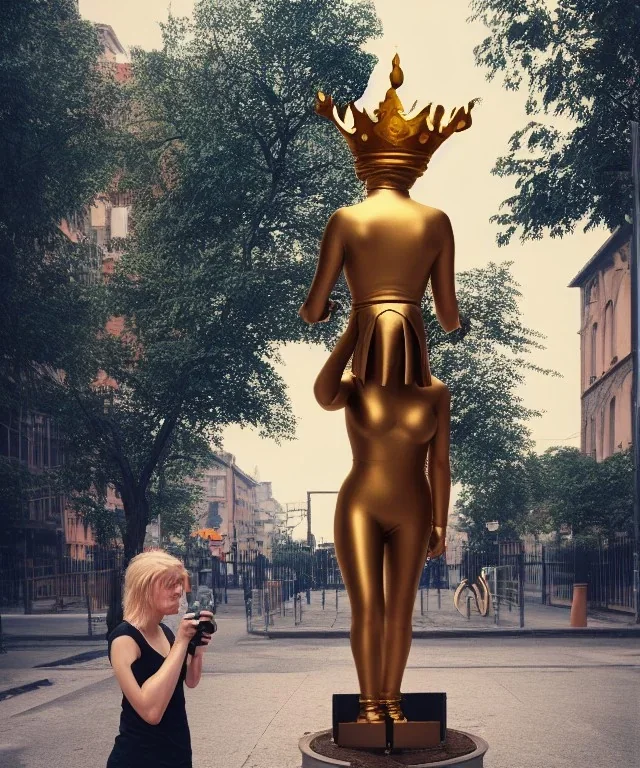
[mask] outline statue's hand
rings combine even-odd
[[[434,526],[430,537],[427,556],[431,559],[435,559],[443,554],[445,550],[446,532],[446,527]]]
[[[326,302],[325,311],[322,317],[318,322],[326,322],[330,320],[332,314],[335,310],[339,309],[340,305],[336,302],[330,299]]]
[[[460,327],[449,334],[449,335],[455,343],[462,341],[469,332],[471,328],[471,321],[469,317],[465,315],[460,315]]]

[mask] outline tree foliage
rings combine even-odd
[[[500,75],[507,90],[528,89],[527,113],[532,119],[511,137],[508,154],[499,158],[493,172],[499,176],[515,178],[516,193],[502,203],[503,212],[493,218],[502,228],[497,241],[504,245],[518,230],[523,240],[540,238],[547,230],[554,238],[572,232],[578,222],[586,219],[586,230],[603,225],[612,230],[623,223],[631,209],[632,185],[630,170],[630,121],[640,119],[640,39],[637,33],[640,22],[640,6],[631,0],[560,0],[550,3],[545,0],[471,0],[472,20],[481,21],[491,32],[475,50],[477,64],[487,68],[489,80]]]
[[[451,454],[454,480],[468,486],[480,487],[494,486],[509,467],[518,467],[531,446],[528,422],[541,414],[526,406],[520,394],[527,374],[534,371],[542,375],[558,375],[551,370],[540,368],[529,359],[530,353],[543,348],[543,335],[522,325],[518,303],[521,294],[511,272],[511,263],[491,264],[458,274],[458,294],[461,313],[471,319],[471,330],[461,341],[442,332],[433,312],[432,304],[427,305],[425,318],[430,344],[431,363],[434,373],[445,381],[452,394]]]
[[[452,473],[454,481],[462,485],[457,507],[464,520],[463,528],[476,540],[486,537],[485,522],[498,519],[505,535],[515,535],[528,508],[527,484],[529,456],[532,444],[528,423],[540,413],[526,406],[520,394],[527,374],[533,372],[547,376],[558,375],[553,371],[541,368],[531,361],[530,354],[544,348],[542,334],[522,324],[518,302],[521,295],[509,262],[468,270],[458,275],[460,312],[471,319],[471,330],[462,340],[442,333],[429,303],[425,316],[430,342],[433,371],[446,382],[452,394],[451,445]]]
[[[107,318],[99,295],[86,283],[87,267],[93,254],[90,246],[72,242],[65,232],[64,220],[75,221],[112,176],[117,131],[113,122],[119,94],[111,72],[98,64],[101,48],[94,26],[80,18],[74,0],[8,0],[0,5],[0,214],[0,282],[3,290],[0,305],[0,415],[4,437],[13,427],[20,412],[49,411],[53,378],[58,388],[63,370],[88,380],[92,373],[91,353],[96,333]],[[3,446],[2,452],[13,456],[2,460],[0,484],[4,510],[11,508],[13,520],[23,515],[30,493],[48,478],[35,478],[16,462],[14,453]]]
[[[532,499],[544,513],[547,530],[559,530],[561,526],[568,526],[575,535],[584,536],[593,534],[607,536],[617,533],[632,533],[633,481],[632,455],[630,451],[618,452],[601,462],[583,454],[577,448],[553,448],[538,458],[538,482],[532,485]]]
[[[106,183],[112,173],[114,132],[110,121],[117,102],[117,91],[110,73],[97,66],[101,49],[94,26],[79,17],[74,0],[9,0],[0,5],[0,90],[3,94],[0,115],[0,274],[3,290],[0,328],[1,390],[4,403],[23,399],[23,388],[40,366],[71,369],[82,359],[81,349],[90,331],[92,311],[81,278],[87,248],[74,247],[60,230],[61,221],[78,215]]]
[[[107,286],[107,304],[113,314],[124,318],[124,331],[118,335],[102,334],[94,365],[117,383],[117,389],[94,391],[81,380],[67,380],[67,416],[74,419],[76,466],[83,467],[84,487],[113,485],[121,495],[125,516],[125,554],[127,559],[141,549],[159,472],[195,472],[206,457],[206,448],[228,423],[251,424],[276,440],[292,436],[294,425],[284,383],[275,370],[278,344],[307,337],[296,312],[313,272],[322,227],[334,209],[357,198],[361,189],[354,176],[344,173],[346,151],[339,136],[321,123],[312,110],[315,87],[334,87],[341,97],[355,97],[363,91],[374,61],[361,45],[380,30],[369,2],[263,0],[259,2],[199,0],[192,20],[171,18],[163,30],[162,51],[134,51],[129,116],[130,137],[125,146],[120,187],[135,191],[134,229],[116,273]]]
[[[499,520],[501,537],[518,537],[526,533],[541,534],[557,533],[566,528],[576,538],[610,538],[618,534],[632,534],[633,516],[633,478],[632,455],[630,451],[619,452],[601,462],[583,454],[577,448],[553,447],[543,454],[527,453],[517,465],[508,468],[500,475],[494,488],[488,489],[464,488],[457,506],[465,519],[464,527],[475,542],[487,539],[485,524],[490,520]]]

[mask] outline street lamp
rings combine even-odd
[[[500,564],[499,528],[500,526],[499,521],[490,521],[486,523],[487,530],[491,533],[496,533],[497,557],[497,566],[494,572],[494,583],[495,605],[494,617],[496,625],[499,623],[500,604],[499,585],[498,577]]]
[[[500,558],[499,535],[499,528],[500,526],[499,521],[490,521],[486,523],[487,530],[491,533],[496,533],[497,557],[497,561],[498,567],[500,564]]]

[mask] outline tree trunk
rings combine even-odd
[[[110,587],[110,597],[106,620],[108,635],[123,619],[122,592],[124,573],[131,559],[143,551],[146,528],[149,516],[149,506],[146,494],[146,489],[132,488],[123,488],[122,499],[124,508],[126,524],[123,540],[124,546],[124,557],[122,573],[114,573]]]
[[[124,504],[125,512],[126,525],[124,537],[124,546],[125,568],[132,558],[143,551],[146,528],[149,521],[149,505],[146,495],[146,487],[144,490],[136,489],[133,495],[132,504],[128,510],[126,504]]]

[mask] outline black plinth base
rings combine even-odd
[[[333,699],[332,735],[334,743],[343,747],[373,749],[415,749],[431,747],[443,742],[446,737],[446,693],[413,693],[402,695],[402,708],[408,723],[395,723],[388,716],[385,723],[356,723],[359,712],[359,694],[334,694]]]

